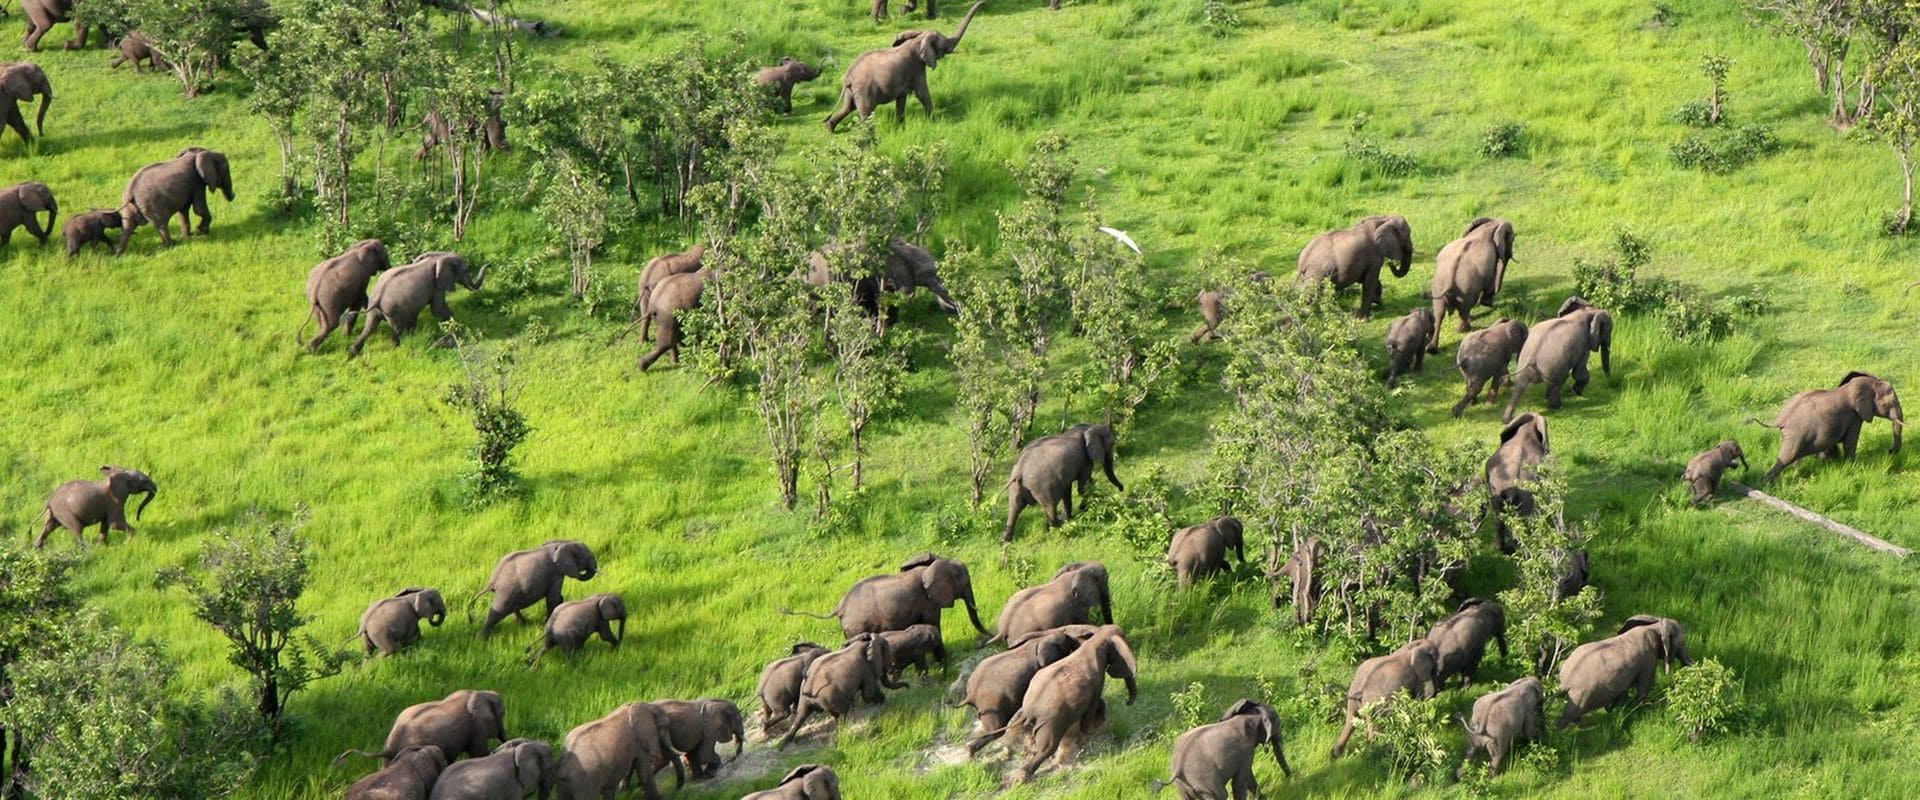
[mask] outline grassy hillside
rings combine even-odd
[[[1408,279],[1387,279],[1385,320],[1420,302],[1437,249],[1482,212],[1514,219],[1520,238],[1501,312],[1536,320],[1570,293],[1572,259],[1601,257],[1613,225],[1631,226],[1656,247],[1651,272],[1726,294],[1765,292],[1773,308],[1711,346],[1674,342],[1652,317],[1620,321],[1614,373],[1551,417],[1573,512],[1594,519],[1593,565],[1612,622],[1640,612],[1683,619],[1693,652],[1735,667],[1760,711],[1742,736],[1691,746],[1658,708],[1598,715],[1561,739],[1558,767],[1521,766],[1496,783],[1501,796],[1904,796],[1920,763],[1920,658],[1913,570],[1745,501],[1687,509],[1676,476],[1689,454],[1732,436],[1763,466],[1778,440],[1740,421],[1857,368],[1913,385],[1912,242],[1879,237],[1877,219],[1898,200],[1899,174],[1888,150],[1829,130],[1798,46],[1749,27],[1727,1],[1694,4],[1671,26],[1647,26],[1648,2],[1314,0],[1232,3],[1244,24],[1228,38],[1208,35],[1196,0],[1102,0],[1047,12],[1043,0],[993,0],[958,53],[932,74],[937,115],[879,124],[885,149],[944,142],[953,161],[931,246],[994,245],[994,214],[1017,200],[1005,163],[1049,130],[1067,134],[1111,225],[1132,232],[1164,285],[1197,290],[1215,248],[1283,275],[1309,236],[1373,212],[1410,218],[1420,261]],[[635,344],[605,345],[618,324],[591,320],[566,303],[558,260],[534,295],[456,294],[456,317],[498,339],[539,317],[553,332],[529,348],[523,410],[536,431],[520,451],[529,498],[470,513],[457,500],[471,429],[440,401],[457,361],[422,335],[345,362],[340,342],[311,357],[294,345],[305,273],[317,260],[312,223],[271,213],[277,153],[264,124],[248,117],[232,83],[189,102],[167,78],[108,71],[104,51],[39,53],[60,94],[36,153],[0,138],[6,179],[50,182],[67,211],[113,205],[132,170],[198,143],[230,154],[240,199],[216,204],[213,234],[164,251],[149,228],[120,259],[94,253],[69,261],[19,235],[0,256],[1,523],[24,532],[53,486],[110,462],[148,470],[162,488],[136,538],[88,554],[83,587],[137,634],[163,640],[196,691],[236,679],[219,641],[151,580],[156,567],[189,559],[201,535],[247,510],[311,507],[316,577],[306,605],[323,639],[347,638],[367,603],[407,585],[433,585],[463,603],[502,553],[562,536],[599,548],[603,575],[578,590],[620,592],[637,612],[626,647],[526,669],[517,660],[534,631],[510,624],[487,644],[459,614],[411,654],[354,668],[296,698],[297,731],[242,792],[260,798],[333,797],[360,772],[328,768],[333,753],[378,743],[399,708],[467,686],[503,692],[512,733],[551,739],[629,699],[722,695],[747,705],[760,667],[797,639],[835,637],[827,623],[776,614],[778,606],[826,610],[851,582],[928,549],[969,562],[988,619],[1010,592],[1068,560],[1105,559],[1114,570],[1117,610],[1142,659],[1142,694],[1065,776],[1053,771],[1007,797],[1142,797],[1179,731],[1169,695],[1198,681],[1215,708],[1253,691],[1259,674],[1288,683],[1322,647],[1294,633],[1253,575],[1182,594],[1119,539],[1087,527],[1024,535],[1004,551],[993,534],[1002,507],[967,512],[966,450],[940,348],[929,348],[908,386],[906,411],[881,423],[858,512],[825,527],[781,510],[750,409],[687,370],[634,371]],[[874,27],[863,0],[566,1],[522,8],[565,26],[568,36],[529,45],[535,84],[548,66],[669,49],[691,34],[743,30],[750,53],[825,61],[827,77],[803,88],[784,130],[797,160],[819,145],[840,70],[908,22]],[[971,764],[946,757],[972,720],[937,704],[944,687],[915,687],[842,731],[777,756],[758,743],[724,782],[685,789],[687,798],[737,797],[803,760],[833,764],[853,798],[943,798],[993,795],[1007,767],[999,754]],[[1885,424],[1868,427],[1857,462],[1801,464],[1776,487],[1782,496],[1905,545],[1920,547],[1909,455],[1887,456]],[[1674,169],[1665,151],[1684,131],[1667,113],[1707,89],[1693,65],[1707,51],[1733,55],[1731,115],[1775,126],[1786,149],[1728,177]],[[1160,465],[1179,483],[1199,480],[1221,355],[1191,351],[1179,398],[1149,402],[1119,448],[1123,479]],[[1288,797],[1408,794],[1369,758],[1326,759],[1337,724],[1287,719],[1292,783],[1261,765],[1268,790]],[[1498,412],[1445,415],[1460,389],[1449,352],[1393,396],[1440,439],[1493,443]],[[514,186],[503,180],[462,249],[494,263],[550,255]],[[622,235],[601,263],[627,283],[648,254],[683,247],[688,234],[655,223]],[[1411,177],[1379,178],[1346,157],[1351,120],[1364,113],[1369,136],[1418,162]],[[1476,154],[1481,132],[1502,119],[1528,124],[1523,157],[1490,161]],[[1504,569],[1475,568],[1468,591],[1497,592]],[[952,329],[920,304],[907,317],[944,338]],[[1466,710],[1478,689],[1443,694],[1450,710]],[[1520,674],[1518,662],[1482,671],[1503,682]]]

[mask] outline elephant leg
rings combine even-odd
[[[75,22],[74,26],[75,30],[75,34],[74,39],[65,44],[64,48],[68,50],[75,50],[83,48],[86,45],[88,37],[88,26],[82,23]]]
[[[1062,521],[1070,521],[1074,515],[1074,507],[1073,502],[1074,492],[1070,485],[1067,491],[1063,493],[1061,500],[1063,507]],[[1081,491],[1083,509],[1086,504],[1085,492]]]
[[[207,194],[203,191],[195,194],[190,208],[200,219],[197,229],[198,233],[204,235],[209,233],[212,216],[207,198]],[[188,218],[183,211],[183,222]]]
[[[6,118],[6,125],[19,134],[23,142],[31,142],[31,134],[23,116],[19,111],[17,105],[10,105]]]
[[[164,246],[169,247],[173,246],[174,240],[169,230],[170,216],[162,216],[158,217],[147,214],[148,219],[155,221],[154,226],[160,237]]]
[[[870,119],[879,104],[875,98],[862,94],[855,93],[852,101],[860,116],[863,121]]]
[[[1451,410],[1451,415],[1456,418],[1461,417],[1467,407],[1473,404],[1478,398],[1487,380],[1483,377],[1469,375],[1467,379],[1466,392],[1460,401],[1455,404]]]
[[[29,22],[28,32],[23,42],[24,49],[31,51],[37,51],[39,42],[52,27],[51,23],[35,19]]]
[[[1564,729],[1578,722],[1586,711],[1569,698],[1566,706],[1558,722],[1558,728]]]
[[[790,727],[777,745],[775,750],[783,750],[795,737],[813,711],[813,707],[806,696],[802,695],[799,700],[797,709]]]
[[[1590,373],[1584,359],[1575,365],[1572,373],[1573,377],[1572,392],[1578,396],[1583,396],[1585,389],[1590,381]]]
[[[366,319],[360,334],[348,347],[349,358],[357,357],[363,349],[367,341],[377,330],[386,316],[379,308],[374,308],[367,312]]]
[[[981,712],[979,716],[979,724],[983,732],[970,739],[966,745],[969,757],[975,756],[979,751],[1000,738],[1005,734],[1006,716],[996,712]]]
[[[928,84],[924,76],[920,80],[915,83],[914,92],[918,100],[925,110],[929,118],[933,117],[934,109]]]
[[[1462,302],[1458,308],[1459,322],[1459,331],[1464,333],[1473,330],[1471,322],[1471,311],[1474,305],[1470,302]],[[1436,327],[1440,321],[1436,320]]]
[[[44,547],[47,536],[60,524],[49,513],[35,541],[34,548],[39,549]]]
[[[1841,444],[1845,457],[1850,460],[1857,455],[1857,446],[1863,425],[1857,422],[1848,426],[1847,430],[1843,436]]]
[[[856,105],[851,90],[843,90],[839,107],[825,120],[825,124],[830,133],[834,132],[838,124],[855,111]]]
[[[1009,484],[1008,512],[1007,519],[1002,538],[1002,542],[1010,542],[1014,534],[1018,518],[1022,510],[1030,504],[1031,499],[1019,483],[1016,481]]]
[[[896,99],[894,103],[896,110],[897,122],[904,124],[906,103],[907,98],[903,95]]]
[[[1379,275],[1377,270],[1363,278],[1360,304],[1355,316],[1361,319],[1370,319],[1372,306],[1380,302],[1382,293]]]
[[[1497,745],[1489,748],[1489,760],[1490,764],[1489,769],[1491,775],[1496,776],[1500,775],[1503,771],[1508,749],[1507,747],[1501,747]]]
[[[317,352],[320,344],[326,340],[339,325],[340,319],[332,316],[323,310],[319,310],[317,314],[319,321],[319,329],[317,334],[307,345],[308,352]]]
[[[1355,716],[1350,712],[1346,717],[1345,723],[1332,749],[1330,759],[1339,759],[1343,754],[1355,727]]]
[[[1555,382],[1547,383],[1546,394],[1546,407],[1550,410],[1555,410],[1561,407],[1563,399],[1563,391],[1562,384]]]

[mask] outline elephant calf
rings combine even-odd
[[[1485,399],[1494,403],[1503,387],[1511,383],[1507,364],[1520,353],[1527,341],[1528,327],[1518,320],[1502,318],[1485,329],[1468,334],[1459,347],[1456,356],[1456,365],[1466,384],[1465,395],[1451,408],[1452,417],[1460,417],[1468,406],[1481,401],[1483,386],[1486,390]],[[1433,347],[1427,352],[1436,354],[1439,348]]]
[[[710,698],[692,701],[656,700],[651,703],[665,714],[668,721],[666,733],[673,750],[683,754],[691,777],[697,779],[713,776],[724,762],[718,754],[717,745],[731,741],[734,746],[733,758],[738,759],[744,748],[744,721],[740,709],[730,701]]]
[[[145,495],[135,514],[136,521],[157,493],[157,487],[152,478],[140,471],[105,464],[100,469],[106,479],[98,482],[72,481],[59,486],[45,503],[43,526],[35,541],[35,548],[43,548],[48,535],[57,527],[64,527],[74,535],[77,544],[84,546],[83,530],[99,524],[99,543],[105,545],[109,528],[132,534],[134,530],[125,519],[123,507],[132,494],[140,493]]]
[[[817,764],[806,764],[797,767],[785,775],[775,788],[751,793],[742,797],[741,800],[841,800],[840,786],[837,774],[829,767]]]
[[[917,668],[923,678],[929,677],[931,664],[937,660],[945,673],[949,665],[948,654],[939,627],[928,624],[917,624],[902,630],[881,632],[876,634],[887,642],[889,656],[887,668],[889,676],[897,680],[903,677],[907,667]]]
[[[399,346],[402,336],[414,328],[422,311],[430,308],[434,316],[441,321],[450,321],[453,315],[445,299],[457,284],[475,292],[480,291],[485,280],[486,266],[474,272],[468,260],[457,254],[445,252],[428,252],[413,262],[387,271],[382,277],[369,298],[362,331],[349,347],[349,358],[356,357],[383,321],[389,325],[393,344]]]
[[[1408,643],[1395,652],[1366,660],[1358,667],[1346,696],[1344,726],[1333,747],[1331,757],[1337,759],[1343,755],[1358,720],[1370,705],[1404,691],[1418,699],[1429,699],[1436,695],[1439,652],[1437,646],[1423,638]]]
[[[1275,579],[1286,578],[1289,584],[1289,593],[1282,595],[1276,587],[1272,603],[1277,609],[1285,602],[1292,603],[1296,625],[1303,627],[1310,623],[1317,610],[1324,588],[1323,581],[1318,572],[1320,564],[1325,558],[1326,546],[1316,537],[1310,537],[1299,545],[1284,564],[1269,570],[1268,576]],[[1273,561],[1279,560],[1277,545],[1273,555]]]
[[[1703,507],[1718,490],[1721,479],[1728,468],[1737,462],[1743,469],[1750,468],[1739,443],[1728,439],[1694,457],[1687,463],[1682,477],[1692,488],[1694,505]]]
[[[43,245],[48,241],[57,218],[58,204],[48,184],[32,180],[0,189],[0,245],[7,245],[14,230],[22,226]],[[47,213],[47,221],[44,227],[37,221],[40,212]],[[4,97],[0,97],[0,102],[9,105]]]
[[[1654,685],[1657,665],[1671,668],[1671,662],[1678,659],[1684,667],[1693,663],[1686,646],[1683,626],[1675,620],[1637,614],[1626,620],[1618,634],[1608,639],[1580,645],[1569,654],[1560,669],[1560,683],[1568,701],[1559,721],[1560,729],[1575,724],[1585,713],[1623,701],[1631,690],[1637,690],[1641,703],[1649,700]]]
[[[817,710],[829,714],[837,727],[841,718],[852,711],[860,700],[876,705],[885,702],[884,689],[904,689],[906,685],[891,680],[886,673],[890,657],[886,640],[873,633],[854,635],[843,648],[821,656],[808,667],[803,677],[794,721],[776,748],[783,750],[796,736],[812,713]]]
[[[1498,644],[1502,659],[1508,655],[1504,609],[1499,603],[1474,596],[1463,602],[1454,614],[1436,623],[1424,639],[1436,646],[1438,659],[1435,680],[1437,685],[1442,685],[1455,674],[1461,677],[1463,686],[1472,682],[1475,673],[1483,660],[1487,644],[1491,640]]]
[[[539,547],[507,554],[499,560],[487,585],[470,599],[468,606],[470,616],[472,603],[489,592],[494,596],[480,634],[483,639],[489,636],[494,626],[509,614],[524,622],[522,611],[545,599],[549,618],[563,601],[563,582],[568,578],[580,581],[591,580],[597,573],[597,562],[591,549],[584,543],[572,540],[550,540]]]
[[[1244,568],[1246,561],[1243,531],[1243,523],[1235,517],[1222,515],[1201,524],[1184,528],[1173,535],[1165,561],[1175,569],[1179,587],[1183,589],[1188,588],[1194,579],[1228,571],[1227,553],[1232,550]]]
[[[1498,775],[1503,771],[1506,760],[1514,745],[1520,742],[1538,740],[1543,733],[1544,713],[1544,690],[1539,678],[1528,676],[1515,681],[1499,691],[1475,699],[1470,719],[1455,716],[1467,733],[1467,746],[1463,759],[1470,762],[1477,754],[1484,752],[1489,757],[1491,774]]]
[[[115,43],[118,53],[110,62],[110,69],[116,69],[124,63],[131,63],[136,73],[142,72],[142,61],[146,62],[149,67],[156,70],[164,70],[170,67],[158,51],[154,49],[152,40],[141,31],[130,31]]]
[[[1550,453],[1547,420],[1544,416],[1528,413],[1514,419],[1503,427],[1500,436],[1501,443],[1494,454],[1487,460],[1484,473],[1490,493],[1488,516],[1496,521],[1499,546],[1503,553],[1512,554],[1517,546],[1502,516],[1504,507],[1513,506],[1522,514],[1533,514],[1535,504],[1530,485],[1539,478],[1538,467]]]
[[[1219,328],[1225,314],[1225,294],[1223,290],[1214,289],[1200,292],[1195,298],[1201,312],[1203,324],[1190,335],[1190,343],[1198,343],[1202,341],[1216,341],[1220,339]]]
[[[1274,709],[1267,705],[1243,699],[1228,709],[1219,722],[1190,729],[1176,741],[1170,763],[1172,785],[1176,787],[1181,800],[1225,800],[1229,783],[1235,798],[1263,797],[1253,771],[1255,757],[1261,745],[1270,745],[1275,760],[1288,778],[1293,773],[1285,758],[1280,721]],[[1155,791],[1166,785],[1156,781]]]
[[[979,734],[969,740],[967,746],[970,757],[1004,734],[1008,722],[1019,709],[1034,676],[1043,668],[1072,654],[1080,644],[1093,636],[1099,629],[1089,625],[1070,625],[1059,628],[1029,634],[1009,640],[1009,649],[981,660],[967,677],[963,696],[947,703],[951,707],[972,707],[976,715]]]
[[[408,588],[391,597],[376,601],[363,614],[356,637],[361,639],[367,654],[379,653],[391,655],[417,642],[420,638],[419,621],[425,618],[433,627],[438,627],[444,622],[447,609],[440,592],[432,588]]]
[[[521,800],[531,794],[547,797],[551,792],[554,781],[555,758],[551,745],[545,742],[522,739],[513,739],[503,743],[491,754],[449,764],[434,783],[430,800]]]
[[[113,210],[93,209],[70,217],[63,227],[67,257],[73,257],[86,245],[96,243],[105,245],[110,252],[115,242],[105,231],[121,229],[123,222],[118,212]]]
[[[550,650],[557,648],[568,654],[576,653],[596,634],[617,650],[623,640],[627,611],[621,598],[613,593],[600,593],[584,599],[563,603],[550,612],[541,640],[534,646],[538,649],[530,655],[528,664],[533,665]]]
[[[355,782],[347,790],[345,800],[427,800],[434,784],[449,762],[446,755],[439,747],[431,745],[413,745],[401,749],[387,765]]]
[[[778,101],[778,110],[782,113],[789,113],[793,110],[792,95],[796,84],[813,81],[821,75],[820,71],[806,62],[797,60],[791,57],[783,57],[778,65],[764,68],[758,71],[755,76],[755,83],[770,90]]]
[[[1425,308],[1417,308],[1390,323],[1386,340],[1389,362],[1386,380],[1387,388],[1393,388],[1401,375],[1422,368],[1428,344],[1437,325],[1432,312]]]

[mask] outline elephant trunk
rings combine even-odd
[[[1603,372],[1609,376],[1611,375],[1611,347],[1610,343],[1603,343],[1600,349]]]
[[[1113,486],[1120,491],[1125,491],[1123,484],[1115,475],[1113,450],[1109,447],[1104,454],[1102,466],[1105,475]]]
[[[620,643],[624,642],[625,636],[626,617],[624,616],[617,619],[616,645]]]
[[[1396,278],[1405,278],[1410,272],[1414,253],[1410,240],[1403,243],[1398,255],[1399,266],[1391,269]]]
[[[1101,610],[1103,616],[1104,624],[1117,624],[1113,610],[1110,590],[1103,586],[1101,590],[1099,599]]]
[[[50,235],[56,231],[55,225],[58,215],[58,206],[57,199],[50,197],[46,208],[48,215],[45,229]]]
[[[1271,749],[1278,765],[1282,770],[1284,775],[1290,779],[1292,776],[1292,770],[1285,757],[1281,739],[1276,735],[1271,741]]]
[[[949,48],[949,52],[957,48],[967,31],[975,15],[985,4],[984,0],[973,5],[965,16],[961,24],[956,30]]]
[[[970,588],[962,598],[965,605],[970,622],[982,636],[993,636],[984,626],[977,613],[977,607],[974,595]]]
[[[735,746],[733,760],[738,760],[743,753],[744,741],[744,724],[742,714],[734,713],[731,719],[731,730]]]
[[[37,133],[44,138],[44,119],[48,109],[53,99],[53,94],[50,86],[46,87],[42,87],[41,98],[36,119],[36,127]]]
[[[488,268],[488,265],[483,265],[473,276],[471,280],[467,285],[471,291],[479,291],[483,286]]]
[[[145,508],[151,501],[157,493],[157,489],[150,489],[145,492],[145,496],[140,504],[136,509],[136,521],[140,520],[141,516]]]

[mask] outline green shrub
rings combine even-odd
[[[1235,10],[1224,0],[1204,0],[1202,12],[1204,28],[1215,38],[1224,38],[1234,33],[1241,25],[1241,21]]]
[[[1198,681],[1189,684],[1184,690],[1174,693],[1171,698],[1175,711],[1174,721],[1178,724],[1178,731],[1184,731],[1212,721],[1213,712],[1206,694],[1206,687]]]
[[[1684,341],[1712,341],[1732,333],[1735,314],[1732,306],[1687,292],[1673,292],[1660,307],[1659,313],[1664,331],[1672,338]]]
[[[1778,151],[1781,145],[1770,127],[1758,125],[1747,125],[1688,134],[1669,148],[1669,158],[1676,166],[1687,169],[1696,169],[1715,174],[1728,174],[1758,159]]]
[[[520,488],[519,474],[512,467],[512,452],[532,432],[523,414],[515,408],[523,384],[517,375],[517,349],[496,350],[484,348],[453,323],[446,323],[448,330],[463,367],[462,379],[449,385],[445,399],[448,405],[467,414],[478,437],[472,452],[474,463],[463,479],[467,492],[467,503],[478,506],[513,493]]]
[[[1523,123],[1515,121],[1503,121],[1494,124],[1483,133],[1479,150],[1480,154],[1489,158],[1501,158],[1521,155],[1524,149],[1527,126]]]
[[[1712,112],[1708,103],[1701,99],[1687,101],[1674,109],[1670,116],[1673,121],[1688,126],[1698,128],[1707,128],[1717,124],[1712,118]]]
[[[1369,171],[1380,176],[1395,178],[1413,176],[1418,170],[1418,164],[1410,155],[1385,148],[1369,137],[1355,136],[1347,145],[1347,156]]]
[[[1708,737],[1730,733],[1741,725],[1751,710],[1744,696],[1743,684],[1732,669],[1710,657],[1677,671],[1674,683],[1665,696],[1669,710],[1690,741],[1697,743]]]
[[[1370,746],[1385,758],[1393,773],[1413,784],[1436,783],[1447,771],[1452,759],[1453,747],[1447,737],[1442,735],[1448,725],[1437,702],[1433,700],[1420,700],[1404,694],[1397,693],[1368,705],[1364,712],[1376,730]]]

